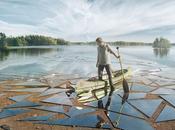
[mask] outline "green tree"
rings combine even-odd
[[[7,49],[7,46],[6,37],[5,33],[2,33],[1,31],[0,36],[0,49]]]
[[[162,37],[158,38],[156,38],[153,43],[153,48],[170,48],[171,46],[170,41],[169,40]]]

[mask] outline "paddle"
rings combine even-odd
[[[127,82],[124,77],[123,69],[122,66],[121,59],[119,56],[119,63],[120,63],[121,71],[123,78],[123,82],[122,82],[124,93],[129,93],[129,87]],[[118,57],[119,55],[120,57],[119,48],[120,47],[116,47],[118,55]]]

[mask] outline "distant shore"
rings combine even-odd
[[[14,47],[31,46],[47,46],[64,45],[96,45],[96,43],[95,41],[81,42],[74,42],[65,40],[61,38],[55,38],[47,36],[39,35],[33,35],[19,36],[15,37],[11,36],[9,37],[4,34],[6,33],[0,33],[3,37],[3,40],[1,37],[0,42],[0,48],[7,47]],[[107,42],[111,45],[120,46],[153,46],[153,43],[138,42],[118,41],[113,41],[111,42]],[[173,46],[175,45],[175,43],[170,44]]]

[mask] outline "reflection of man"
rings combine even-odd
[[[102,99],[98,99],[98,97],[94,94],[95,97],[98,101],[98,108],[101,109],[105,109],[104,113],[105,112],[106,115],[107,110],[110,105],[111,99],[112,93],[113,95],[113,90],[111,90],[109,94],[107,102],[105,106],[106,107],[104,107]],[[101,116],[97,115],[97,117],[99,121],[96,125],[97,128],[101,128],[105,122],[105,121]],[[107,89],[104,89],[106,96],[107,94]]]
[[[104,68],[105,68],[109,79],[109,82],[111,89],[114,89],[112,81],[112,74],[110,66],[111,65],[110,54],[110,53],[114,55],[117,59],[118,58],[120,57],[116,55],[112,50],[109,45],[105,43],[102,39],[103,38],[98,37],[96,40],[98,47],[98,51],[97,62],[96,66],[98,67],[98,74],[99,80],[102,80],[102,77]]]
[[[112,97],[114,91],[112,90],[110,90],[107,101],[105,107],[102,100],[103,99],[98,99],[98,98],[95,94],[94,92],[94,96],[98,101],[98,108],[101,109],[105,109],[104,112],[107,116],[108,114],[108,110],[111,103]],[[121,104],[121,106],[119,112],[120,114],[122,112],[124,103],[125,103],[129,96],[129,93],[123,93]],[[97,117],[99,121],[96,125],[97,128],[101,128],[105,122],[105,121],[101,116],[97,115]],[[106,96],[107,89],[104,89]],[[120,119],[119,117],[117,123],[117,125]]]

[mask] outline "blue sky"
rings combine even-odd
[[[0,32],[4,32],[8,35],[19,36],[17,35],[38,34],[45,35],[62,38],[73,41],[90,41],[95,40],[95,38],[99,36],[103,37],[107,41],[119,40],[132,41],[136,41],[151,42],[157,37],[162,36],[168,38],[171,42],[175,42],[175,0],[0,0]]]

